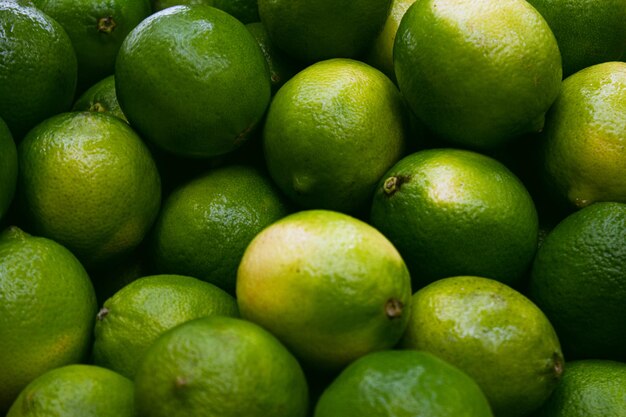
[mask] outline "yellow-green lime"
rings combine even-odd
[[[304,364],[317,370],[335,371],[357,358],[372,351],[390,348],[395,345],[406,328],[411,294],[410,279],[407,268],[394,246],[379,232],[368,224],[342,213],[323,210],[308,210],[290,215],[273,224],[257,235],[247,248],[239,267],[237,278],[237,299],[242,317],[259,324],[277,336]]]
[[[371,45],[364,59],[369,64],[380,70],[395,82],[396,78],[393,63],[393,48],[396,34],[402,18],[408,9],[416,0],[392,0],[389,14],[381,31]]]
[[[283,197],[265,174],[253,167],[240,165],[233,165],[212,170],[178,187],[166,200],[155,224],[150,240],[150,256],[155,269],[158,273],[171,273],[187,275],[199,278],[234,294],[237,269],[246,248],[250,242],[261,230],[288,214],[290,210]]]
[[[484,149],[501,145],[523,134],[541,130],[546,112],[558,94],[562,78],[561,59],[556,39],[543,17],[525,0],[422,0],[414,3],[405,14],[397,31],[393,53],[394,68],[399,87],[413,111],[430,129],[443,138],[456,144],[480,149]]]
[[[58,241],[72,251],[87,267],[98,266],[127,254],[139,244],[157,216],[160,205],[160,180],[156,166],[149,151],[137,134],[122,120],[102,113],[88,112],[75,112],[62,114],[46,120],[30,132],[18,148],[19,166],[18,191],[31,228],[37,233]]]
[[[269,108],[263,132],[264,153],[270,174],[282,191],[301,207],[312,209],[326,209],[352,213],[362,211],[368,204],[377,181],[403,154],[405,141],[406,111],[401,95],[393,83],[381,72],[366,64],[350,59],[339,58],[319,62],[308,67],[289,80],[276,94]]]
[[[306,380],[298,362],[284,346],[271,334],[259,326],[240,319],[213,316],[190,321],[174,328],[162,335],[150,348],[141,363],[135,379],[136,409],[139,415],[146,417],[185,417],[192,416],[215,417],[306,417],[308,394]]]
[[[583,69],[564,80],[562,90],[547,116],[543,140],[542,162],[545,179],[548,185],[548,195],[555,195],[571,208],[579,208],[598,201],[609,201],[626,202],[626,178],[623,174],[626,163],[626,62],[607,62]]]
[[[10,227],[0,235],[0,370],[0,414],[7,410],[23,388],[35,378],[51,369],[84,360],[90,345],[97,306],[93,287],[85,270],[78,260],[66,249],[52,240],[28,235],[16,227]]]
[[[343,1],[325,0],[310,1],[306,0],[258,0],[258,11],[261,20],[267,28],[271,39],[278,47],[296,59],[310,63],[332,58],[357,58],[364,53],[383,27],[389,11],[391,0],[355,0],[347,2]]]
[[[623,0],[528,0],[542,15],[547,21],[557,40],[562,57],[563,73],[565,77],[587,67],[604,62],[622,60],[626,51],[626,4]]]
[[[325,390],[316,406],[315,417],[337,417],[356,416],[381,417],[493,417],[488,401],[475,381],[458,369],[428,352],[404,351],[384,351],[367,354],[350,364]]]
[[[238,316],[237,304],[234,298],[213,285],[191,277],[176,275],[154,275],[140,278],[131,282],[106,301],[97,315],[94,333],[93,359],[95,364],[108,368],[130,378],[134,377],[139,363],[146,351],[159,336],[171,328],[190,320],[213,315]]]
[[[5,122],[0,117],[0,220],[2,219],[12,201],[14,196],[18,172],[17,157],[17,150],[11,134]]]
[[[12,0],[0,0],[0,55],[0,116],[7,124],[16,142],[20,141],[27,131],[46,118],[69,109],[72,103],[76,86],[77,72],[76,58],[70,39],[62,27],[54,20],[31,4]]]
[[[486,278],[464,276],[441,279],[425,287],[414,294],[412,301],[412,311],[407,331],[402,342],[403,347],[430,352],[462,370],[475,380],[486,395],[496,416],[507,417],[524,416],[541,406],[555,388],[563,372],[563,357],[557,336],[552,326],[542,311],[526,297],[502,283]]]
[[[272,90],[272,94],[275,94],[282,85],[296,74],[301,68],[300,64],[277,48],[270,39],[267,30],[262,22],[255,22],[245,25],[257,41],[265,57],[269,67]]]
[[[606,360],[582,360],[568,362],[563,378],[551,396],[532,417],[582,417],[601,416],[626,417],[626,363]]]
[[[203,5],[172,7],[153,14],[136,27],[125,39],[117,57],[115,75],[117,96],[121,107],[131,124],[141,133],[143,138],[170,152],[185,156],[206,157],[229,153],[244,143],[264,115],[270,99],[270,80],[268,67],[259,45],[243,23],[219,9]]]
[[[151,14],[150,0],[32,0],[36,6],[59,23],[64,28],[72,43],[76,56],[78,68],[78,91],[82,92],[96,82],[108,76],[113,74],[116,56],[123,41],[130,31],[144,19]]]
[[[431,149],[417,152],[405,157],[381,177],[375,192],[371,209],[370,222],[389,238],[401,253],[409,268],[416,289],[438,279],[458,275],[475,275],[488,277],[509,284],[517,284],[532,260],[536,249],[538,228],[537,214],[531,197],[519,179],[501,163],[487,156],[470,151],[454,149]]]
[[[134,390],[132,381],[112,371],[92,365],[84,365],[69,365],[54,369],[40,376],[29,384],[20,394],[9,411],[8,417],[134,417]]]
[[[610,359],[626,361],[626,335],[623,318],[626,314],[626,204],[606,202],[593,204],[568,216],[549,233],[538,251],[533,264],[530,286],[530,296],[546,314],[556,329],[568,359]]]
[[[111,75],[97,82],[81,95],[74,104],[72,110],[75,111],[89,111],[106,113],[117,117],[127,122],[127,120],[120,107],[117,98],[115,87],[115,77]]]

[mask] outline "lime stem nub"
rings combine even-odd
[[[103,17],[98,20],[98,22],[97,27],[99,32],[107,33],[107,34],[112,32],[115,28],[117,25],[113,18],[114,17],[109,16],[107,17]]]
[[[385,305],[385,310],[386,314],[389,319],[395,319],[401,317],[402,315],[404,304],[399,300],[395,298],[390,298]]]
[[[106,307],[104,307],[98,312],[96,317],[98,321],[101,321],[108,315],[109,311]]]
[[[401,180],[398,176],[393,176],[388,178],[384,181],[383,188],[383,190],[386,195],[389,196],[393,195],[399,188],[401,184]]]

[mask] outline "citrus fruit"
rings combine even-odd
[[[87,416],[108,417],[135,417],[133,405],[134,390],[132,381],[109,370],[91,365],[68,365],[51,370],[32,381],[20,394],[9,411],[6,417],[83,417]]]
[[[108,265],[104,268],[90,271],[90,277],[93,283],[99,305],[101,305],[107,300],[124,287],[139,278],[150,275],[154,272],[151,269],[146,254],[145,244],[143,242],[139,247],[121,261]]]
[[[105,113],[119,118],[127,122],[127,120],[120,107],[117,99],[115,87],[115,77],[111,75],[96,83],[83,93],[74,104],[72,110],[75,111],[88,111]]]
[[[139,244],[157,216],[160,204],[160,182],[157,170],[150,153],[139,137],[126,123],[115,117],[93,112],[77,112],[60,114],[44,121],[30,132],[18,148],[19,167],[18,188],[30,225],[37,233],[58,241],[72,251],[87,267],[98,266],[127,254]]]
[[[141,363],[135,379],[136,407],[139,415],[150,417],[204,416],[209,417],[305,417],[307,407],[307,384],[300,366],[288,350],[272,335],[257,325],[243,320],[226,317],[208,317],[190,321],[174,328],[162,335],[150,348]]]
[[[394,68],[399,87],[413,111],[430,129],[443,138],[456,144],[481,149],[495,147],[526,133],[541,130],[546,112],[558,94],[562,78],[561,59],[557,43],[547,23],[537,11],[524,0],[426,0],[415,2],[406,12],[397,31],[393,53]]]
[[[458,275],[477,275],[495,279],[510,284],[516,284],[533,259],[537,244],[538,220],[532,199],[519,179],[495,159],[470,151],[454,149],[432,149],[417,152],[405,157],[382,176],[376,189],[371,210],[370,222],[391,240],[406,261],[416,289],[437,279]]]
[[[70,39],[64,30],[58,23],[38,9],[25,3],[12,0],[0,0],[0,52],[0,116],[6,123],[11,131],[16,142],[19,142],[26,132],[41,121],[55,114],[68,110],[72,102],[76,85],[77,69],[76,57]]]
[[[151,0],[153,11],[157,12],[167,8],[179,5],[185,5],[190,6],[197,5],[201,5],[214,6],[214,0]]]
[[[0,117],[0,219],[2,219],[8,208],[12,200],[14,195],[17,178],[18,169],[17,164],[17,153],[15,144],[10,131],[4,122]]]
[[[197,5],[193,6],[176,6],[151,15],[135,28],[124,41],[117,57],[115,75],[117,96],[121,107],[131,124],[148,140],[168,151],[185,156],[206,157],[228,153],[244,143],[264,114],[270,99],[270,83],[269,72],[262,51],[253,37],[241,22],[224,12],[209,6]]]
[[[533,417],[578,417],[603,416],[626,417],[626,363],[604,360],[583,360],[568,362],[563,378],[551,396]]]
[[[242,317],[259,324],[274,334],[300,359],[309,367],[325,371],[336,371],[356,358],[371,351],[389,348],[396,344],[406,327],[411,295],[410,278],[404,262],[392,244],[374,228],[363,222],[344,214],[325,210],[310,210],[292,214],[276,222],[257,235],[245,251],[237,276],[237,299]]]
[[[246,25],[247,28],[257,41],[267,61],[270,72],[270,77],[272,90],[272,94],[275,94],[281,86],[298,72],[300,65],[290,57],[277,48],[270,39],[266,27],[260,22],[254,22]]]
[[[492,417],[488,401],[476,383],[464,373],[440,359],[426,352],[406,351],[382,351],[365,355],[352,363],[329,385],[316,405],[315,417],[340,417],[361,415],[371,417]]]
[[[392,0],[391,7],[383,28],[371,45],[364,59],[369,64],[380,70],[391,79],[395,82],[396,80],[393,62],[393,48],[396,34],[402,18],[408,9],[416,0]]]
[[[32,0],[36,6],[58,22],[65,30],[71,41],[75,51],[78,68],[78,90],[83,91],[93,84],[114,72],[115,58],[124,39],[132,29],[151,13],[150,0]]]
[[[302,207],[326,209],[354,213],[368,204],[375,186],[381,175],[401,157],[404,149],[406,117],[403,101],[395,85],[381,72],[363,63],[348,59],[339,58],[316,63],[300,72],[288,81],[276,94],[269,108],[263,132],[264,152],[270,175],[285,194]]]
[[[278,47],[296,59],[310,63],[335,57],[355,58],[364,53],[383,27],[392,0],[355,0],[348,2],[339,2],[331,0],[310,1],[306,0],[258,0],[258,11],[261,20],[267,28],[271,39]]]
[[[620,60],[626,51],[626,27],[623,23],[626,19],[626,3],[622,0],[605,0],[601,1],[587,0],[528,0],[542,15],[550,26],[557,40],[562,58],[563,72],[564,76],[568,76],[584,68],[604,62]]]
[[[233,16],[245,24],[260,21],[260,17],[259,17],[257,0],[213,0],[213,6],[224,11]]]
[[[88,350],[97,306],[93,287],[85,270],[76,258],[65,248],[49,239],[31,236],[15,227],[10,227],[0,235],[0,370],[0,414],[8,408],[23,388],[33,379],[50,369],[83,360]]]
[[[158,273],[173,273],[193,276],[214,284],[234,294],[238,265],[248,244],[264,228],[289,213],[287,205],[270,180],[255,168],[236,165],[212,170],[176,189],[165,201],[151,236],[151,259]]]
[[[530,296],[546,314],[556,329],[568,359],[580,358],[626,360],[626,335],[623,318],[626,314],[626,220],[626,204],[616,203],[595,203],[566,217],[548,234],[538,252],[533,264],[530,286]]]
[[[442,279],[427,286],[415,293],[412,300],[412,311],[407,331],[402,342],[402,347],[428,351],[464,371],[478,383],[488,399],[495,415],[508,417],[523,416],[536,409],[547,399],[557,384],[563,371],[563,358],[557,336],[549,321],[539,308],[523,295],[498,281],[479,277],[462,276]]]
[[[93,358],[95,364],[108,368],[130,378],[134,377],[139,362],[147,350],[158,337],[167,330],[192,319],[213,315],[238,316],[237,303],[233,297],[213,285],[191,277],[176,275],[157,275],[144,277],[131,282],[106,301],[97,316],[94,334]]]
[[[572,208],[579,208],[598,201],[611,201],[626,202],[626,178],[622,175],[626,162],[626,71],[626,62],[610,62],[589,67],[574,74],[564,80],[562,90],[547,116],[543,142],[542,161],[549,194],[558,196]]]

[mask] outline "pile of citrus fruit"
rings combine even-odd
[[[0,0],[0,417],[626,417],[626,0]]]

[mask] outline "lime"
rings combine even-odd
[[[120,107],[117,98],[115,87],[115,77],[111,75],[97,82],[81,95],[75,103],[72,109],[74,111],[88,111],[105,113],[119,118],[127,122],[127,120]]]
[[[424,287],[413,295],[410,321],[402,343],[404,347],[431,352],[465,372],[477,382],[490,402],[495,415],[509,417],[524,416],[536,409],[547,399],[557,384],[563,371],[563,358],[557,336],[549,321],[539,308],[521,294],[500,282],[484,278],[463,276],[443,279]]]
[[[115,75],[117,94],[122,110],[132,125],[148,140],[168,151],[185,156],[206,157],[228,153],[244,143],[264,114],[270,99],[270,83],[269,72],[262,51],[253,37],[241,22],[224,12],[209,6],[176,6],[151,15],[135,28],[126,38],[117,57]]]
[[[626,5],[623,0],[528,0],[542,15],[550,26],[557,40],[562,57],[563,69],[564,76],[568,76],[584,68],[604,62],[621,60],[626,50]]]
[[[350,2],[329,0],[258,0],[258,10],[261,20],[267,28],[271,39],[278,47],[296,59],[310,63],[331,58],[355,58],[364,53],[383,27],[391,4],[391,0],[354,0]]]
[[[580,417],[601,416],[626,417],[626,363],[604,360],[583,360],[568,362],[563,378],[551,396],[533,417]]]
[[[87,267],[98,266],[127,254],[139,244],[157,216],[160,204],[160,182],[157,170],[150,153],[139,137],[126,123],[115,117],[93,112],[78,112],[58,115],[43,122],[30,132],[18,148],[19,164],[18,188],[30,225],[37,233],[58,241],[72,251]]]
[[[477,275],[495,279],[510,284],[517,284],[532,261],[537,246],[538,220],[533,201],[521,181],[503,165],[494,159],[471,151],[452,149],[433,149],[415,152],[401,160],[382,176],[375,192],[369,221],[389,238],[401,253],[411,272],[416,289],[437,279],[458,275]]]
[[[255,324],[238,319],[225,317],[207,317],[187,322],[163,334],[150,348],[141,363],[135,379],[136,397],[136,408],[139,415],[153,417],[183,417],[194,416],[217,417],[305,417],[307,407],[307,387],[304,375],[298,363],[284,346],[279,343],[274,336]]]
[[[20,141],[27,131],[46,118],[69,109],[73,99],[76,85],[77,69],[76,57],[70,39],[62,27],[54,20],[28,3],[11,0],[0,0],[0,67],[0,116],[6,123],[11,131],[16,142]]]
[[[546,112],[558,94],[562,78],[561,59],[556,39],[542,16],[526,0],[421,0],[414,3],[405,14],[397,31],[393,53],[394,68],[399,87],[413,111],[427,126],[444,139],[463,146],[484,149],[503,144],[523,134],[541,130]]]
[[[93,287],[85,270],[76,258],[65,248],[49,239],[30,236],[14,226],[0,234],[0,370],[0,414],[9,407],[23,388],[35,378],[49,370],[64,365],[84,360],[89,347],[97,305]]]
[[[547,116],[543,141],[542,160],[549,195],[555,195],[572,208],[579,208],[598,201],[611,201],[626,202],[626,179],[622,173],[626,164],[626,82],[626,62],[609,62],[586,68],[567,78],[558,97]]]
[[[0,117],[0,219],[2,219],[12,201],[14,195],[17,178],[18,169],[17,164],[17,154],[16,147],[11,134],[7,126]]]
[[[623,318],[626,314],[626,245],[626,204],[616,203],[595,203],[568,216],[548,234],[538,252],[533,264],[530,286],[530,296],[546,314],[556,329],[567,357],[571,359],[605,359],[626,360],[626,335]]]
[[[150,256],[157,272],[181,274],[196,277],[234,293],[237,268],[248,244],[264,228],[289,213],[287,205],[270,180],[257,169],[246,166],[235,165],[212,170],[197,178],[180,186],[166,200],[155,225],[151,239]]]
[[[459,370],[440,359],[426,352],[406,351],[382,351],[368,354],[351,363],[326,389],[316,406],[315,417],[340,417],[361,415],[371,417],[492,417],[488,401],[475,381]]]
[[[83,91],[98,81],[114,73],[115,59],[122,42],[131,30],[151,13],[150,0],[32,0],[35,5],[45,13],[54,19],[64,28],[72,43],[76,56],[78,68],[78,90]]]
[[[89,365],[68,365],[50,371],[40,376],[33,381],[22,391],[9,411],[7,417],[84,417],[88,416],[107,417],[131,417],[135,416],[133,405],[134,388],[131,381],[107,369]]]
[[[276,94],[269,108],[263,133],[264,148],[267,165],[271,176],[284,193],[303,208],[318,208],[353,213],[363,209],[368,204],[377,181],[403,154],[405,138],[406,116],[404,104],[396,86],[381,72],[363,63],[348,59],[333,59],[313,64],[289,80]]]
[[[322,210],[311,210],[292,214],[271,225],[256,236],[244,253],[237,275],[237,298],[242,317],[259,324],[274,334],[307,366],[324,371],[338,370],[353,360],[371,351],[389,348],[396,344],[406,327],[411,295],[410,278],[404,262],[392,244],[374,228],[363,222],[344,214]]]

